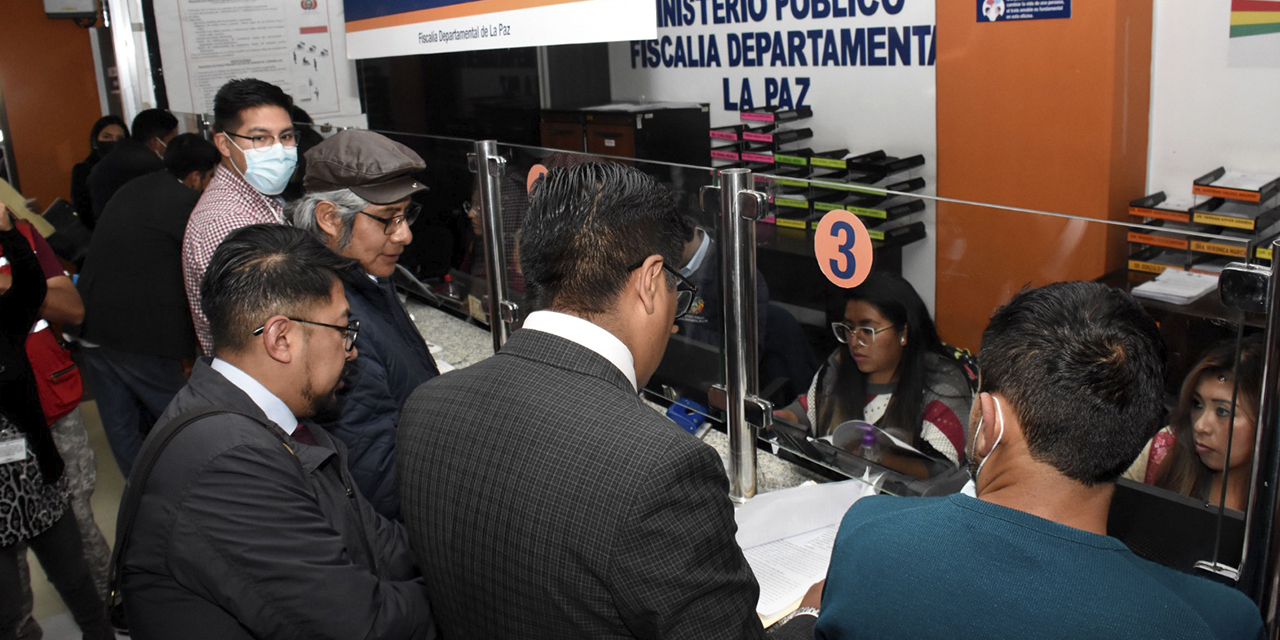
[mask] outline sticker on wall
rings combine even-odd
[[[534,188],[535,183],[547,172],[547,168],[541,164],[535,164],[529,170],[526,183],[526,190],[531,200],[533,196]]]
[[[833,210],[824,215],[817,225],[814,246],[817,262],[823,274],[834,284],[843,288],[852,288],[861,284],[870,272],[873,260],[872,242],[866,227],[857,216],[845,210]]]
[[[1027,20],[1058,19],[1071,18],[1071,0],[977,0],[977,21],[981,23],[988,22],[1003,22]]]

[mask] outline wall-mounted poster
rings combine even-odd
[[[251,77],[278,84],[311,116],[358,115],[361,110],[353,65],[346,57],[341,0],[154,0],[154,7],[170,110],[185,113],[211,113],[214,94],[229,79]]]
[[[1229,67],[1259,67],[1280,68],[1280,1],[1270,0],[1233,0],[1231,8],[1229,56]]]
[[[380,2],[346,1],[346,28],[349,56],[353,59],[516,47],[614,41],[652,38],[656,33],[655,0],[385,0]]]

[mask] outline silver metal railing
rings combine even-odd
[[[502,220],[501,181],[506,168],[506,159],[499,155],[496,140],[475,141],[474,164],[473,170],[478,176],[483,242],[489,295],[489,320],[495,352],[502,348],[510,333],[510,325],[517,320],[517,305],[509,299],[505,254],[502,236],[503,225]]]
[[[730,443],[729,475],[731,499],[741,504],[756,494],[756,439],[758,426],[769,427],[772,417],[772,405],[758,397],[759,387],[758,319],[756,301],[756,242],[755,223],[765,206],[765,194],[752,190],[752,173],[745,169],[728,169],[720,172],[721,187],[704,187],[704,195],[718,189],[720,205],[720,252],[722,280],[724,288],[724,332],[726,422]]]
[[[1256,452],[1246,521],[1245,540],[1237,586],[1260,606],[1269,639],[1280,637],[1280,629],[1277,625],[1277,608],[1280,595],[1280,528],[1277,519],[1280,515],[1280,436],[1276,431],[1280,424],[1280,278],[1277,273],[1277,260],[1269,268],[1232,264],[1224,271],[1220,279],[1220,290],[1224,303],[1243,310],[1267,313],[1265,340],[1265,358],[1257,430]],[[1280,240],[1272,244],[1273,255],[1280,255]]]

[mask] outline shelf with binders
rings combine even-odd
[[[1180,197],[1169,198],[1163,190],[1129,202],[1129,216],[1145,219],[1156,219],[1184,223],[1191,223],[1191,211],[1195,204],[1194,200],[1190,197]]]
[[[1191,222],[1219,227],[1242,230],[1251,233],[1260,232],[1280,220],[1280,208],[1277,204],[1274,197],[1270,200],[1259,203],[1244,202],[1217,197],[1213,197],[1193,206],[1191,212]]]
[[[1129,270],[1155,274],[1172,267],[1212,274],[1221,272],[1219,262],[1234,260],[1257,260],[1257,250],[1269,243],[1269,239],[1280,234],[1280,209],[1273,201],[1243,202],[1220,197],[1169,198],[1162,190],[1130,202],[1129,215],[1145,226],[1130,228],[1127,238],[1130,244]],[[1212,237],[1190,234],[1208,234]]]
[[[1223,167],[1219,167],[1193,181],[1193,194],[1242,202],[1263,203],[1280,194],[1280,177],[1231,171]]]

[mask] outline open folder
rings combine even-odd
[[[861,497],[878,493],[878,482],[870,477],[820,485],[809,483],[788,489],[759,495],[739,508],[735,514],[738,530],[736,539],[761,586],[757,612],[766,628],[798,607],[801,599],[810,587],[825,577],[839,524],[848,508]]]

